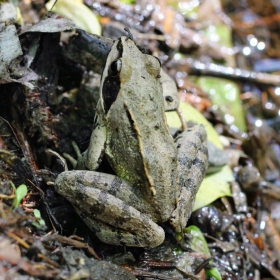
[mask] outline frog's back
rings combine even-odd
[[[118,176],[126,179],[141,188],[142,193],[145,199],[153,204],[162,222],[169,218],[175,203],[175,197],[177,182],[177,151],[173,140],[169,132],[165,118],[163,97],[159,78],[160,65],[156,58],[141,53],[137,50],[134,57],[122,57],[122,70],[120,74],[120,80],[122,81],[118,95],[115,101],[111,106],[107,116],[108,130],[105,153],[111,165],[114,169]],[[131,65],[131,59],[136,63]],[[128,47],[133,48],[133,46],[128,45]]]

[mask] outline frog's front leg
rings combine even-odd
[[[175,141],[177,146],[178,154],[179,186],[177,195],[178,199],[174,210],[170,219],[170,221],[176,232],[181,232],[186,225],[192,211],[195,199],[195,196],[204,177],[208,166],[208,160],[207,139],[206,132],[203,125],[195,125],[180,134]]]
[[[152,221],[155,217],[152,216],[154,212],[150,205],[142,198],[138,189],[130,185],[130,183],[116,176],[92,171],[84,171],[79,170],[75,171],[67,171],[59,174],[55,182],[55,190],[71,202],[91,229],[95,229],[97,236],[106,243],[117,245],[122,245],[144,247],[154,247],[160,245],[164,240],[165,235],[162,228]],[[135,205],[139,210],[129,205]]]
[[[106,137],[106,126],[101,124],[97,124],[93,131],[91,135],[89,146],[87,150],[79,157],[78,157],[76,169],[81,170],[87,169],[90,170],[96,170],[99,166],[102,160],[104,153]]]

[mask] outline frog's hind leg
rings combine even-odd
[[[170,219],[170,222],[177,232],[181,232],[185,226],[191,214],[194,204],[196,194],[205,175],[208,164],[208,154],[206,136],[206,132],[203,125],[195,125],[180,134],[175,141],[178,149],[179,187],[178,201],[177,202],[174,210]]]
[[[138,196],[141,195],[132,191],[133,187],[126,181],[113,175],[106,174],[92,171],[66,171],[58,175],[54,185],[56,191],[65,197],[77,210],[84,219],[90,228],[94,228],[99,238],[105,242],[110,244],[121,245],[145,247],[155,247],[159,245],[163,242],[165,237],[164,230],[151,219],[153,215],[149,215],[149,211],[144,214],[150,206]],[[137,205],[139,210],[129,205]],[[94,224],[93,219],[99,221]],[[150,211],[153,213],[152,208]]]

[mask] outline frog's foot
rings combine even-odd
[[[79,148],[75,141],[72,141],[71,143],[76,155],[76,159],[69,154],[67,153],[63,153],[63,157],[69,161],[73,167],[74,169],[78,169],[83,170],[81,169],[86,169],[87,154],[87,150],[83,153],[81,153]]]
[[[208,160],[207,139],[206,132],[203,125],[195,125],[195,126],[186,130],[177,137],[176,142],[178,151],[179,173],[179,197],[175,208],[170,219],[170,222],[176,231],[180,233],[185,226],[191,214],[194,204],[196,194],[205,175],[208,164]]]
[[[77,162],[79,162],[73,157],[69,154],[67,153],[63,153],[63,157],[69,161],[75,170],[77,166]],[[71,143],[74,150],[76,154],[77,159],[81,158],[81,154],[80,150],[75,141],[72,141]]]
[[[117,229],[109,225],[91,218],[83,212],[75,207],[77,212],[87,225],[96,235],[102,242],[113,245],[141,247],[150,247],[150,248],[158,246],[163,242],[165,237],[163,229],[159,227],[159,231],[152,233],[146,235],[145,237],[141,236],[136,232],[135,234],[127,232],[123,230]],[[139,224],[139,234],[141,229]],[[158,238],[154,238],[156,234]]]

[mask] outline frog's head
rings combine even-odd
[[[147,73],[153,79],[159,79],[161,75],[159,75],[161,67],[159,60],[153,56],[142,52],[132,39],[124,36],[115,41],[107,58],[105,67],[102,74],[100,89],[100,97],[101,105],[105,113],[106,114],[119,95],[120,90],[128,84],[132,84],[139,80],[139,76]]]

